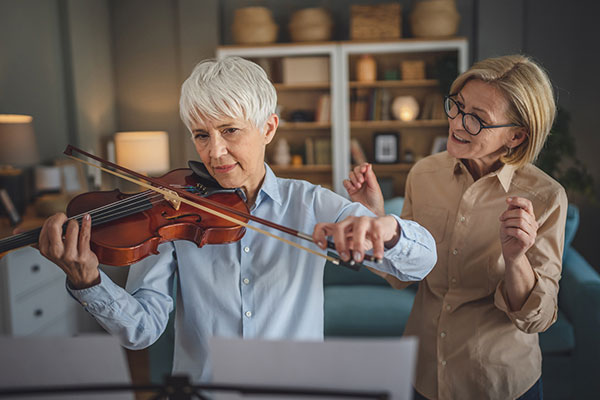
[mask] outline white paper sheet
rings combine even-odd
[[[411,400],[413,392],[412,385],[416,361],[417,339],[412,337],[398,339],[370,340],[339,339],[322,342],[276,341],[213,338],[210,343],[213,372],[214,383],[280,386],[370,391],[376,392],[387,391],[394,400]],[[254,395],[243,399],[292,399],[306,398],[315,399],[316,397],[296,396],[290,397],[279,395],[270,397]],[[238,399],[243,397],[228,393],[220,392],[215,399]],[[318,397],[331,399],[332,397]]]

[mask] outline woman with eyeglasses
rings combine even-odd
[[[567,197],[562,186],[532,164],[543,147],[555,117],[555,105],[551,83],[542,68],[528,57],[513,55],[480,61],[458,77],[451,86],[451,94],[444,99],[449,125],[447,151],[429,156],[415,164],[408,175],[402,218],[414,220],[429,230],[437,241],[438,262],[433,270],[419,285],[405,334],[418,336],[420,341],[415,389],[416,399],[542,399],[541,356],[537,333],[545,330],[557,319],[557,303],[567,205]],[[383,216],[383,197],[370,165],[364,164],[354,169],[344,184],[352,200],[361,202]],[[385,277],[397,289],[409,285],[393,277]]]

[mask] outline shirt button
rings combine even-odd
[[[250,318],[252,316],[252,312],[250,311],[246,311],[245,314],[246,317]]]
[[[447,311],[450,311],[451,310],[451,306],[450,305],[446,305],[446,307],[445,307]]]
[[[460,222],[463,222],[467,219],[463,216],[460,217]]]
[[[442,366],[445,366],[447,364],[446,360],[442,360],[441,363]]]
[[[442,331],[440,334],[441,339],[442,338],[445,338],[446,337],[446,333]]]
[[[456,284],[457,280],[456,278],[452,277],[451,279],[451,283]]]
[[[251,249],[247,246],[243,248],[244,252],[248,253],[250,250]]]
[[[244,284],[248,285],[250,282],[251,281],[247,278],[244,278],[243,281]]]
[[[453,255],[457,255],[458,254],[458,250],[456,249],[455,248],[452,252]]]

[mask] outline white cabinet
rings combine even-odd
[[[238,56],[250,59],[262,65],[268,72],[278,93],[278,103],[283,107],[282,118],[287,121],[280,125],[274,145],[278,138],[285,138],[290,144],[292,154],[297,153],[303,156],[303,165],[284,167],[271,165],[278,176],[304,179],[330,187],[340,194],[346,194],[341,181],[347,177],[351,167],[351,140],[363,146],[369,162],[374,162],[373,137],[383,131],[400,131],[399,152],[413,153],[414,159],[398,159],[396,163],[375,165],[375,170],[379,178],[393,179],[393,195],[403,195],[405,177],[415,160],[429,154],[436,137],[447,135],[447,120],[443,118],[432,119],[422,118],[409,122],[396,120],[392,118],[368,118],[358,121],[352,119],[352,99],[360,91],[366,91],[374,99],[374,92],[386,92],[391,96],[411,95],[417,98],[422,106],[427,93],[440,92],[439,83],[430,72],[436,62],[449,54],[453,56],[455,70],[460,73],[467,69],[468,61],[468,44],[465,38],[451,38],[442,40],[405,39],[382,42],[329,42],[321,44],[279,44],[268,46],[222,46],[217,49],[217,57]],[[284,62],[294,57],[326,57],[329,61],[329,81],[297,84],[288,82],[283,76]],[[324,94],[329,94],[330,114],[328,121],[290,122],[292,110],[310,108],[316,111]],[[355,66],[359,57],[364,54],[374,57],[378,64],[377,77],[374,82],[357,82]],[[387,74],[388,70],[400,70],[401,63],[407,60],[422,60],[428,75],[424,79],[408,81],[398,74]],[[317,144],[328,141],[329,162],[314,162],[313,158],[306,155],[314,150],[306,148],[313,140]],[[267,161],[272,160],[273,146],[267,147]]]
[[[81,308],[65,289],[65,275],[58,267],[40,255],[36,248],[26,247],[6,254],[0,260],[0,309],[2,313],[0,320],[0,333],[17,336],[28,335],[72,335],[77,333],[79,308]]]

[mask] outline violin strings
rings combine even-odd
[[[145,191],[118,201],[78,214],[67,219],[67,221],[74,220],[80,222],[83,216],[89,213],[92,218],[93,226],[116,219],[126,214],[131,214],[148,208],[148,203],[152,206],[163,200],[163,196],[150,190]],[[41,227],[29,231],[14,235],[6,239],[0,240],[0,253],[2,248],[10,249],[18,247],[17,244],[25,245],[36,242],[41,231]]]

